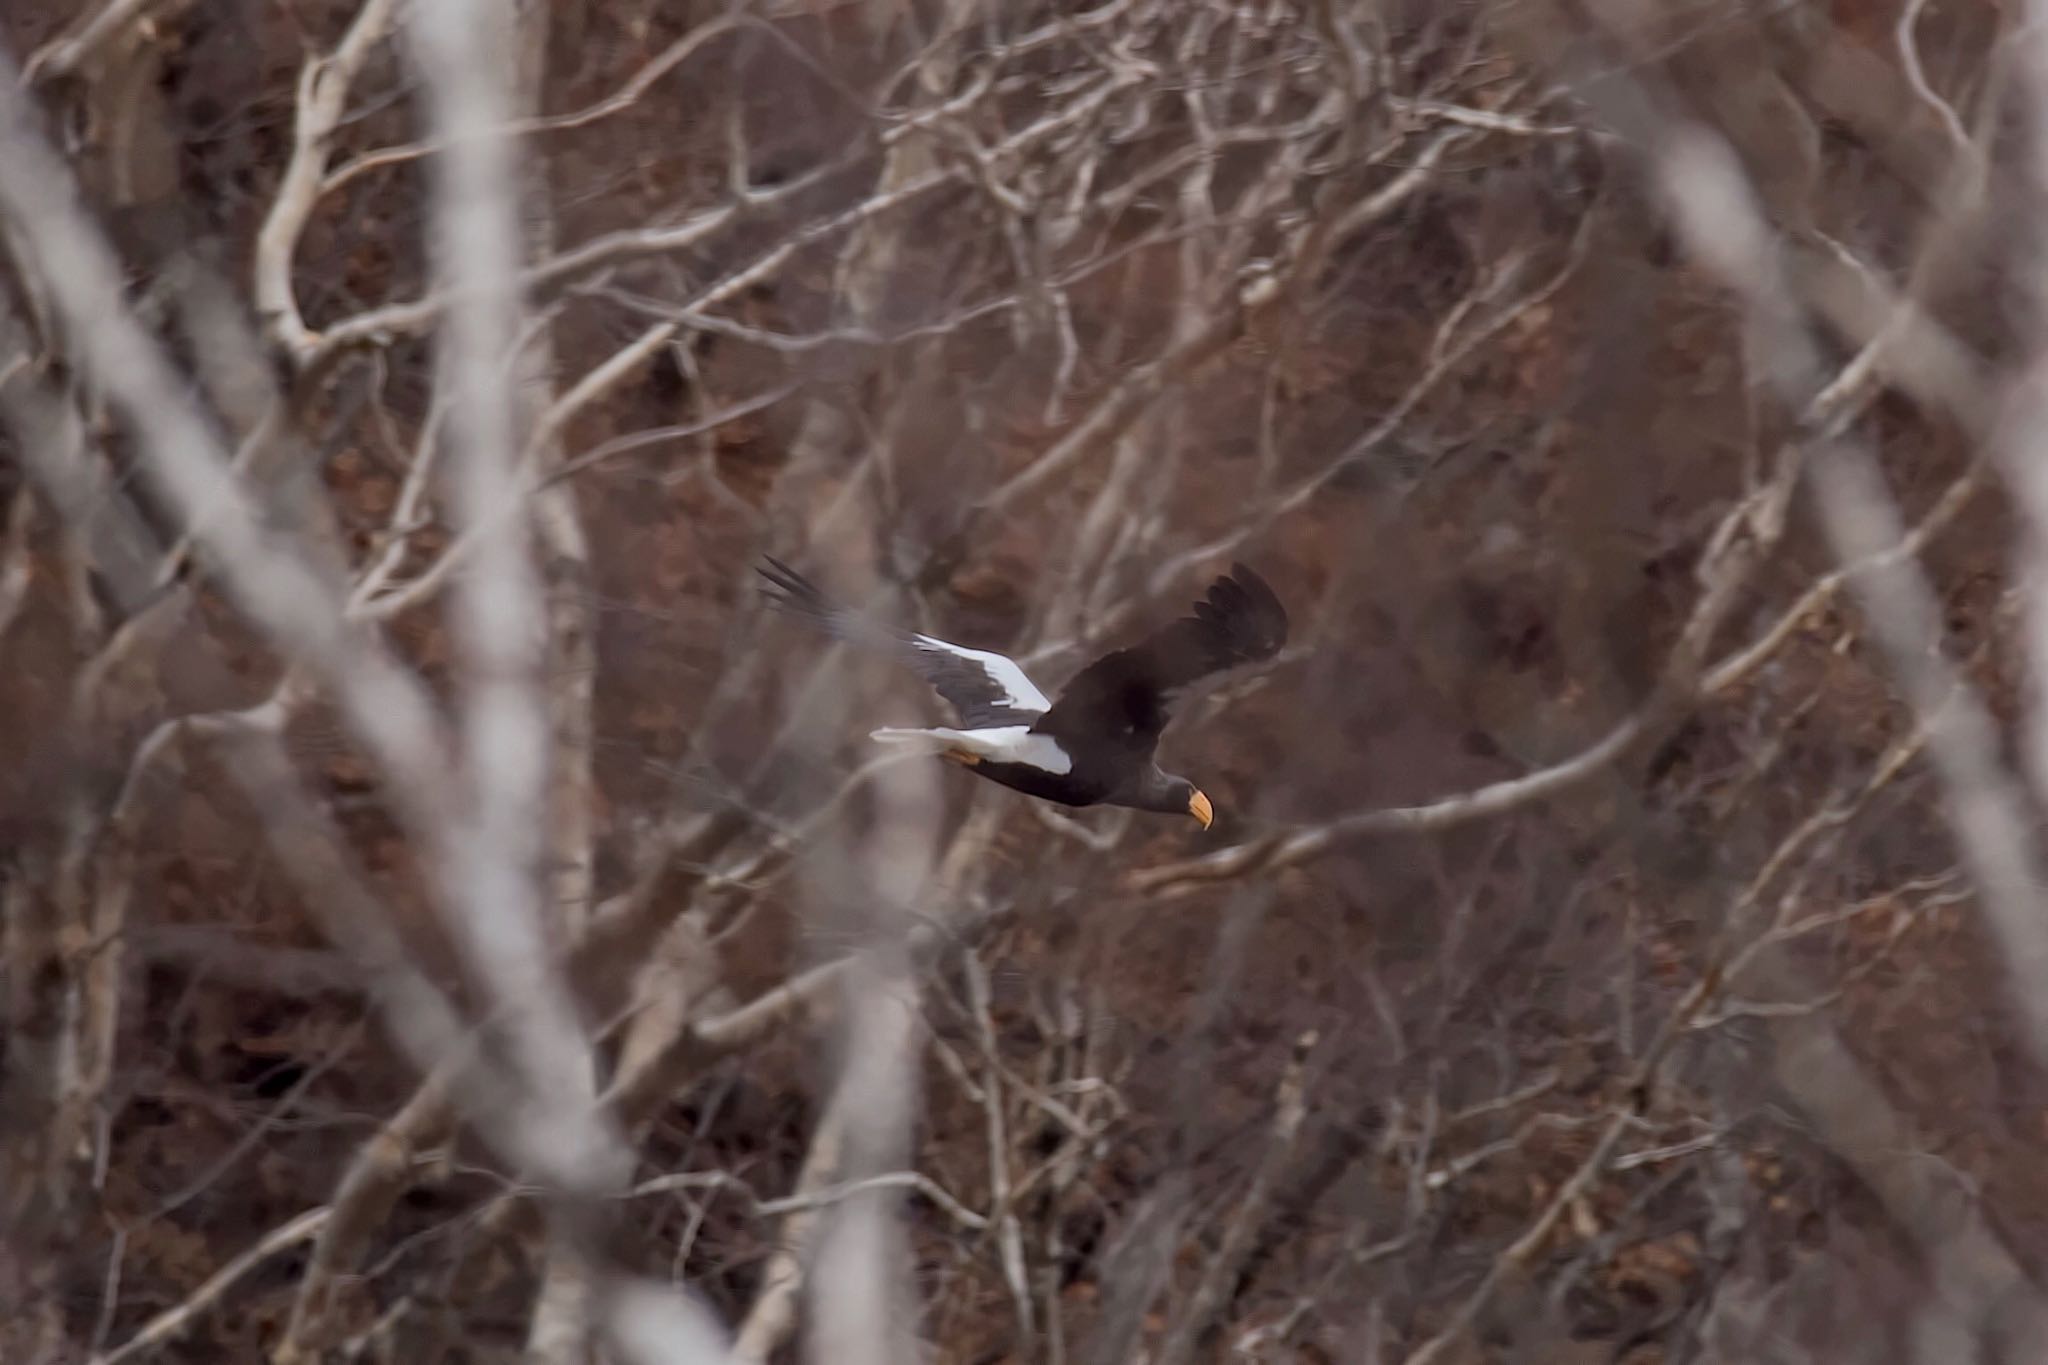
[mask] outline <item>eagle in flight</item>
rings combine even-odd
[[[1076,674],[1056,703],[1048,698],[1011,658],[884,625],[830,601],[800,573],[765,555],[766,598],[835,638],[889,653],[924,679],[959,714],[957,727],[882,728],[870,734],[878,742],[920,747],[1027,795],[1077,807],[1104,804],[1193,816],[1206,830],[1214,820],[1212,802],[1190,780],[1160,770],[1152,757],[1175,701],[1212,675],[1274,658],[1285,644],[1289,618],[1266,582],[1240,563],[1212,584],[1190,615],[1168,624],[1137,645],[1105,654]]]

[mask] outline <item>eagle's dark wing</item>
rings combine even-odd
[[[1215,581],[1190,615],[1169,624],[1138,645],[1105,655],[1078,673],[1034,730],[1054,736],[1071,752],[1100,750],[1138,758],[1149,756],[1170,719],[1171,704],[1195,684],[1230,669],[1271,659],[1284,647],[1288,629],[1287,613],[1268,585],[1244,564],[1233,564],[1231,574]]]
[[[962,729],[1032,724],[1052,705],[1012,659],[995,653],[970,649],[928,636],[892,628],[830,601],[802,575],[772,557],[764,556],[766,567],[756,569],[770,586],[762,591],[777,606],[807,620],[833,638],[887,652],[919,675],[957,710]]]

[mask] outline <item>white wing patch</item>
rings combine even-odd
[[[923,729],[885,728],[872,731],[870,738],[881,743],[910,744],[938,752],[954,749],[965,750],[991,762],[1012,763],[1034,767],[1051,774],[1062,775],[1072,771],[1072,758],[1052,736],[1032,733],[1029,726],[1012,725],[968,730],[937,727]]]
[[[1028,677],[1013,659],[996,653],[971,649],[917,633],[911,637],[918,648],[963,659],[975,665],[1004,693],[1007,705],[1014,710],[1041,712],[1049,711],[1052,703]]]

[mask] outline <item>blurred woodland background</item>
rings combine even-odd
[[[2040,819],[2048,772],[2048,12],[1979,0],[1018,0],[7,0],[0,71],[0,1359],[124,1361],[1564,1362],[2048,1360],[2048,926]],[[896,621],[1019,656],[1044,684],[1173,615],[1235,557],[1271,580],[1295,618],[1280,661],[1180,718],[1161,755],[1212,795],[1217,823],[1045,808],[934,762],[880,764],[866,730],[939,715],[923,688],[764,612],[749,567],[765,550]]]

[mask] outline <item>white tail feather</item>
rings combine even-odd
[[[886,744],[909,745],[939,750],[949,747],[952,742],[945,733],[926,729],[891,727],[885,727],[870,731],[870,740]]]
[[[935,753],[961,751],[989,761],[1027,764],[1055,774],[1067,773],[1073,767],[1071,758],[1051,737],[1031,733],[1028,726],[1015,725],[975,730],[935,727],[930,729],[886,727],[871,731],[870,738],[876,742],[922,748]]]

